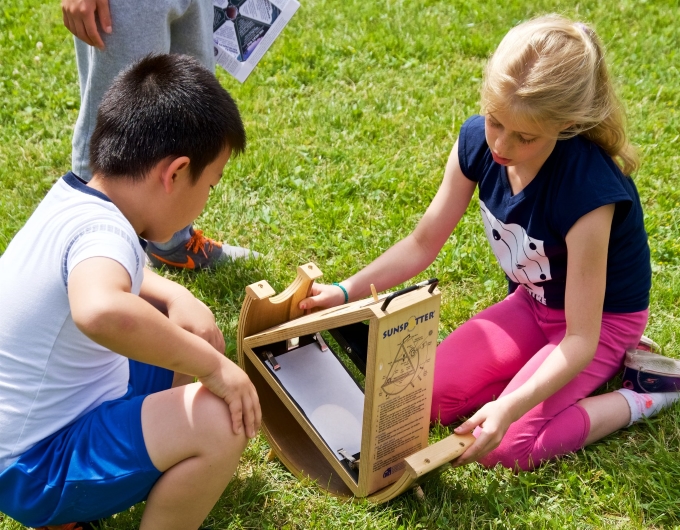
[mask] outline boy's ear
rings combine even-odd
[[[163,163],[159,164],[160,176],[160,180],[167,194],[172,192],[177,181],[182,178],[189,178],[189,171],[190,159],[184,155],[176,158],[169,158]]]

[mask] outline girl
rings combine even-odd
[[[301,301],[300,308],[327,307],[369,295],[370,282],[382,291],[404,282],[430,265],[463,215],[478,185],[481,211],[488,239],[509,281],[509,296],[456,329],[437,349],[431,419],[447,424],[474,413],[455,433],[474,431],[477,441],[456,461],[460,465],[477,460],[488,466],[500,463],[507,467],[529,469],[555,456],[577,450],[665,405],[667,395],[640,396],[628,390],[587,397],[622,368],[625,349],[636,348],[647,322],[651,276],[650,257],[639,196],[630,175],[638,166],[637,154],[626,138],[623,115],[607,71],[600,41],[589,27],[552,14],[522,24],[508,32],[486,66],[481,96],[483,115],[467,119],[449,157],[441,187],[415,230],[354,276],[336,285],[315,285],[311,297]]]

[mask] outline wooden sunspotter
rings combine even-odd
[[[366,497],[377,503],[384,502],[415,486],[425,475],[456,458],[475,440],[471,435],[452,435],[430,446],[428,436],[440,302],[440,294],[435,282],[426,289],[413,287],[376,300],[378,296],[306,315],[298,308],[299,302],[310,294],[312,283],[322,275],[316,265],[311,263],[298,267],[295,281],[278,296],[265,280],[248,286],[239,319],[237,343],[239,362],[258,391],[263,417],[262,430],[274,453],[296,477],[308,477],[332,494],[343,497]],[[356,366],[348,368],[326,344],[321,333],[327,331]],[[365,374],[364,389],[357,382],[359,370]]]

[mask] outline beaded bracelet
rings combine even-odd
[[[343,291],[344,297],[344,302],[345,304],[348,303],[349,299],[348,293],[344,286],[343,286],[339,283],[336,282],[336,283],[331,284],[338,287]]]

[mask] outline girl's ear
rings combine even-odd
[[[159,164],[160,176],[160,180],[165,192],[169,194],[173,192],[177,183],[184,178],[189,178],[189,171],[190,159],[185,156],[181,156],[174,159],[170,158]]]
[[[571,121],[563,125],[560,132],[564,132],[570,129],[575,125],[575,121]]]

